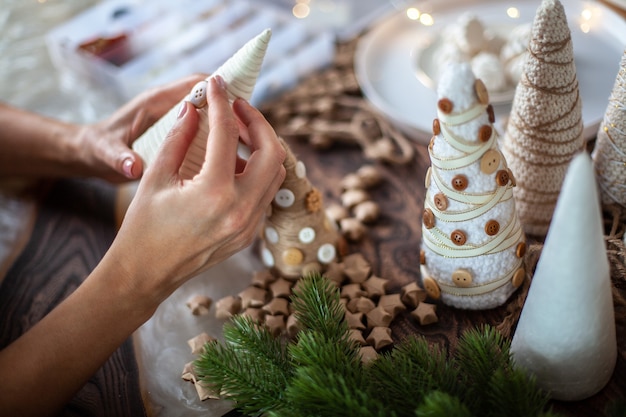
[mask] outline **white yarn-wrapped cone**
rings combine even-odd
[[[517,179],[517,186],[514,193],[518,215],[526,233],[543,237],[547,232],[554,209],[567,168],[574,155],[583,148],[582,102],[580,98],[571,35],[564,9],[559,0],[543,0],[535,15],[531,31],[531,37],[522,75],[517,87],[502,145],[502,151]]]
[[[626,49],[620,61],[620,66],[604,117],[603,121],[598,131],[596,143],[592,155],[602,202],[606,204],[618,203],[626,208]]]
[[[165,137],[175,123],[180,105],[185,101],[191,101],[197,108],[199,116],[199,129],[189,149],[180,171],[181,176],[185,178],[191,178],[199,172],[204,160],[208,133],[208,110],[206,104],[206,81],[202,81],[195,86],[187,97],[174,107],[138,139],[133,145],[133,149],[143,158],[145,167],[149,166],[153,161]],[[210,76],[220,75],[226,83],[229,97],[232,101],[238,97],[249,100],[255,86],[271,36],[271,30],[267,29],[248,42]]]
[[[430,297],[455,307],[469,309],[488,309],[502,305],[524,281],[526,275],[522,264],[526,246],[525,239],[516,211],[513,196],[515,179],[507,167],[507,162],[499,150],[496,129],[492,126],[495,119],[485,85],[475,77],[468,63],[449,65],[444,71],[438,84],[438,117],[433,124],[433,138],[429,147],[431,164],[426,180],[427,189],[423,213],[421,267],[423,285]]]
[[[535,375],[539,386],[550,393],[554,399],[572,401],[588,398],[604,387],[611,377],[616,362],[617,348],[615,323],[609,266],[603,237],[602,220],[598,194],[591,160],[588,154],[583,152],[575,157],[569,167],[535,274],[512,341],[511,351],[516,364]]]

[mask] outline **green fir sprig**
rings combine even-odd
[[[264,415],[272,417],[324,417],[328,416],[383,417],[401,417],[542,416],[556,416],[547,408],[548,396],[539,389],[535,381],[512,364],[509,341],[489,326],[468,330],[462,336],[455,351],[451,353],[439,345],[431,345],[424,337],[412,335],[368,364],[363,364],[360,359],[359,347],[350,337],[337,287],[324,277],[315,274],[300,279],[291,301],[302,329],[294,340],[273,337],[267,328],[243,316],[236,316],[224,326],[224,342],[210,342],[195,363],[196,371],[201,381],[225,398],[233,400],[240,411],[248,415]]]

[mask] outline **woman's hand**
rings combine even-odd
[[[253,241],[260,220],[285,177],[283,163],[285,152],[273,129],[259,112],[243,100],[236,100],[231,108],[221,78],[217,77],[210,80],[208,93],[209,131],[205,161],[200,173],[191,180],[180,178],[179,170],[189,146],[197,131],[198,117],[193,105],[185,103],[173,128],[165,140],[155,161],[145,173],[110,252],[123,269],[126,283],[138,296],[151,298],[156,306],[185,281],[247,246]],[[240,137],[252,151],[246,163],[237,157],[237,147]]]
[[[160,118],[188,94],[192,87],[207,76],[201,75],[196,75],[185,78],[162,87],[149,90],[141,94],[116,111],[113,115],[100,122],[80,127],[76,133],[77,164],[82,175],[99,177],[115,182],[139,178],[143,172],[143,163],[141,157],[131,149],[132,143],[137,139]]]

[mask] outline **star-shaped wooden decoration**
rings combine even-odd
[[[411,312],[411,315],[418,320],[421,325],[426,325],[438,322],[438,318],[436,314],[436,305],[424,302],[420,302],[416,309]]]
[[[391,328],[378,326],[372,329],[366,340],[372,347],[378,351],[383,348],[392,344],[393,340],[391,336]]]

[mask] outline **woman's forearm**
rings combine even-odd
[[[76,134],[79,128],[78,126],[49,118],[5,105],[0,103],[0,167],[0,176],[14,175],[27,176],[63,176],[70,175],[75,164],[76,150]]]

